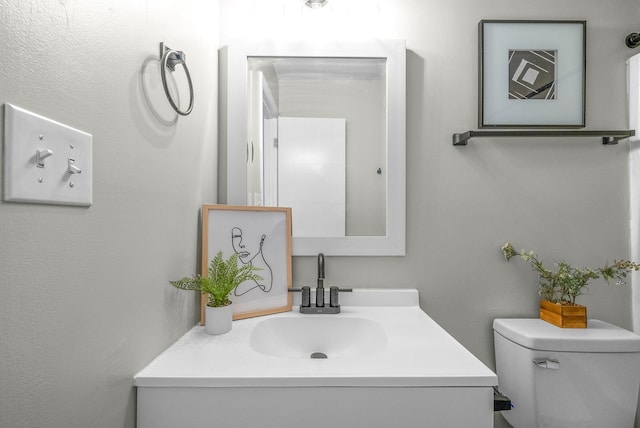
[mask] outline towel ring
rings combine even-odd
[[[175,111],[182,116],[186,116],[190,114],[193,108],[194,96],[193,86],[188,68],[186,64],[186,55],[181,51],[173,50],[161,43],[160,45],[161,57],[161,75],[164,91],[170,104]],[[166,70],[168,67],[171,72],[175,72],[175,67],[180,64],[183,66],[187,79],[189,87],[190,100],[188,108],[184,111],[181,110],[174,101],[169,91],[166,76]]]

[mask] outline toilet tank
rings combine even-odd
[[[539,319],[496,319],[493,324],[496,365],[500,390],[511,399],[512,409],[501,413],[514,428],[536,428],[543,427],[566,428],[633,428],[640,384],[640,336],[614,325],[598,320],[589,320],[587,329],[562,329]]]

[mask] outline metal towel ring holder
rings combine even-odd
[[[186,64],[186,56],[184,52],[171,49],[162,43],[160,45],[161,67],[161,75],[164,91],[171,106],[177,113],[183,116],[186,116],[190,114],[192,110],[194,101],[194,94],[193,87],[189,71]],[[175,72],[175,67],[180,64],[183,66],[187,79],[189,87],[190,100],[188,108],[184,111],[181,110],[174,101],[169,91],[167,83],[166,72],[167,67],[171,72]]]

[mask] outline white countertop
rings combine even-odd
[[[497,384],[497,376],[422,311],[417,305],[417,290],[355,290],[353,294],[345,293],[341,314],[331,315],[301,315],[295,305],[292,312],[270,315],[268,317],[357,317],[371,319],[381,324],[389,339],[385,349],[372,355],[344,358],[312,359],[287,358],[265,355],[252,349],[248,340],[255,325],[266,318],[260,317],[234,321],[232,332],[218,336],[207,335],[201,326],[194,327],[135,376],[134,382],[137,387],[263,387],[323,386],[448,387],[489,387]],[[393,302],[391,306],[377,306],[379,297],[384,297],[384,302]],[[357,306],[357,301],[370,306]]]

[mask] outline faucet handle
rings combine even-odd
[[[302,287],[302,291],[301,306],[304,307],[310,307],[310,287],[308,286],[304,286]]]
[[[310,286],[304,286],[300,287],[290,287],[287,291],[291,293],[292,292],[301,292],[302,295],[301,300],[301,306],[304,307],[310,307]]]
[[[339,307],[339,288],[336,286],[331,286],[330,289],[330,307]]]

